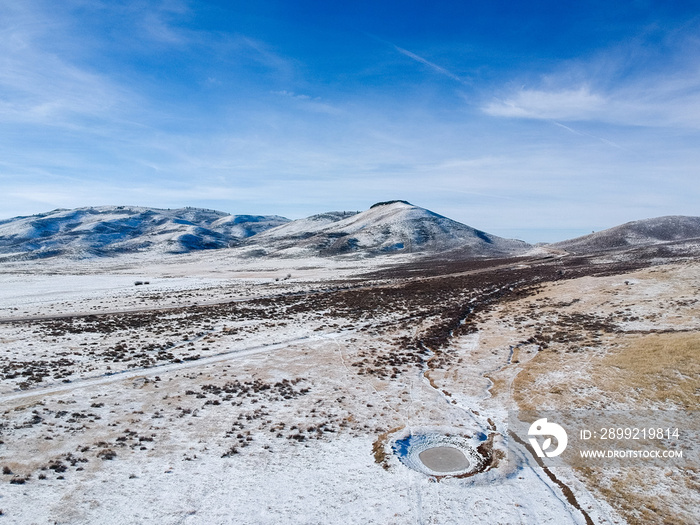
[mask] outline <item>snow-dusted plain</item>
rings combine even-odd
[[[434,263],[421,265],[408,254],[374,258],[259,259],[235,256],[236,249],[150,258],[143,253],[108,259],[18,261],[4,265],[0,278],[0,520],[7,523],[135,524],[140,523],[484,523],[573,524],[634,522],[634,515],[617,501],[627,488],[609,492],[572,467],[547,474],[524,446],[506,458],[507,411],[524,402],[522,377],[551,385],[563,379],[551,375],[559,355],[595,364],[591,357],[610,353],[626,334],[655,328],[699,330],[693,297],[678,298],[675,310],[660,307],[683,287],[700,285],[699,265],[688,261],[663,271],[598,265],[613,277],[588,276],[586,268],[550,254],[489,264],[464,262],[433,272]],[[614,336],[586,343],[590,352],[566,354],[564,341],[561,353],[537,352],[537,340],[513,350],[537,328],[562,321],[555,314],[579,295],[589,301],[590,316],[627,308]],[[410,466],[427,444],[463,447],[471,466],[450,476]],[[698,516],[688,504],[697,475],[685,470],[666,477],[674,490],[659,511],[659,520],[681,523]],[[398,443],[412,434],[420,446],[408,460],[400,456]],[[547,309],[527,320],[539,297],[546,297]],[[595,370],[577,369],[597,389]]]

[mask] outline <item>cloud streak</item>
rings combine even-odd
[[[458,76],[446,69],[412,52],[398,46],[393,45],[396,51],[410,58],[415,61],[427,66],[437,72],[451,79],[463,84],[467,84],[467,82]]]
[[[602,122],[612,124],[630,126],[674,127],[676,126],[700,129],[700,81],[688,79],[683,89],[679,89],[662,79],[658,79],[659,83],[653,86],[635,85],[613,88],[604,93],[596,93],[586,86],[576,88],[572,87],[553,90],[535,89],[519,89],[505,98],[497,99],[482,105],[481,109],[484,113],[493,117],[572,122]]]
[[[483,107],[484,112],[492,116],[502,117],[553,120],[590,120],[599,117],[601,112],[607,105],[605,98],[598,94],[592,93],[588,87],[584,86],[577,89],[568,89],[553,91],[521,89],[508,98],[492,102]]]
[[[107,122],[123,124],[128,119],[127,114],[143,103],[134,91],[110,79],[108,75],[78,65],[50,47],[52,37],[60,40],[67,47],[69,27],[58,17],[52,18],[34,6],[21,3],[9,10],[6,5],[2,13],[4,20],[1,29],[0,50],[0,119],[4,125],[13,124],[41,126],[49,129],[63,128],[68,130],[100,133]]]
[[[693,36],[681,36],[675,35],[663,44],[669,48],[668,56],[662,63],[655,57],[649,58],[645,43],[639,42],[603,51],[586,61],[581,60],[564,62],[548,73],[540,76],[535,82],[526,82],[529,86],[502,90],[502,94],[492,98],[481,105],[481,111],[486,115],[502,118],[540,120],[554,120],[568,122],[597,122],[626,126],[673,127],[700,129],[700,41]]]

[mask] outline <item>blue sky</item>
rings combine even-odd
[[[402,199],[495,234],[534,242],[559,240],[632,220],[669,214],[700,215],[700,6],[699,2],[483,2],[174,1],[0,0],[0,216],[7,217],[89,205],[128,204],[160,207],[201,206],[236,213],[277,214],[295,218],[334,209],[361,210],[380,200]]]

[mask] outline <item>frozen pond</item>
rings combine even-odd
[[[462,471],[468,468],[470,464],[465,455],[458,448],[443,446],[429,448],[423,451],[419,455],[420,461],[428,468],[436,472],[451,472]]]

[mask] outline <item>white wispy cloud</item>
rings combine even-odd
[[[584,121],[637,126],[700,128],[700,44],[695,35],[674,36],[664,44],[670,49],[669,56],[663,61],[648,58],[643,43],[635,42],[603,51],[587,60],[565,62],[526,87],[503,89],[501,93],[482,104],[481,109],[487,115],[504,118],[533,119],[570,122]]]
[[[118,114],[129,100],[134,100],[134,93],[98,72],[79,67],[50,48],[51,34],[61,35],[69,30],[61,22],[37,11],[30,5],[19,3],[9,8],[6,3],[0,12],[4,22],[0,25],[2,33],[0,40],[0,117],[5,124],[13,122],[44,125],[52,127],[66,126],[74,129],[81,126],[81,119],[95,120]]]
[[[568,89],[553,91],[521,89],[508,98],[491,102],[483,107],[483,111],[489,115],[501,117],[526,118],[553,120],[588,120],[598,117],[607,104],[607,100],[602,96],[592,92],[585,86],[577,89]]]
[[[606,144],[615,148],[622,149],[626,149],[618,144],[608,139],[575,129],[569,126],[563,124],[559,122],[552,120],[551,123],[556,126],[565,130],[575,135],[585,137],[589,137],[600,141]]]
[[[173,19],[177,17],[181,17],[189,12],[188,3],[180,0],[170,0],[157,4],[146,7],[140,6],[144,13],[144,17],[140,18],[142,26],[150,38],[164,43],[170,45],[179,45],[187,43],[189,39],[187,32],[177,27],[173,24]]]
[[[278,90],[276,91],[272,91],[272,95],[273,94],[298,100],[312,100],[311,96],[304,94],[299,94],[292,91],[284,90]],[[317,96],[316,98],[318,101],[319,99]]]
[[[488,115],[498,117],[572,122],[579,121],[596,121],[622,125],[700,128],[700,78],[690,77],[683,80],[679,86],[677,82],[659,77],[656,84],[650,86],[648,80],[641,82],[594,92],[588,86],[548,90],[522,88],[501,99],[492,100],[481,107],[482,111]]]
[[[175,1],[159,3],[150,8],[148,4],[90,4],[85,6],[113,17],[128,25],[132,20],[137,28],[132,35],[116,35],[117,41],[105,44],[102,36],[76,32],[70,10],[42,11],[39,1],[0,3],[0,122],[28,124],[100,133],[113,126],[142,125],[160,116],[162,101],[153,95],[153,78],[140,78],[138,72],[123,72],[114,69],[112,65],[86,60],[82,50],[108,45],[129,48],[128,53],[139,47],[147,49],[154,45],[166,46],[191,55],[216,56],[215,60],[229,65],[229,71],[244,70],[252,64],[262,67],[272,78],[292,79],[294,65],[287,59],[274,52],[263,41],[240,34],[227,35],[181,29],[175,22],[178,16],[185,16],[188,11],[185,2]],[[223,84],[212,76],[203,81],[209,84]],[[60,42],[60,49],[51,45],[56,41]]]
[[[466,81],[450,71],[418,55],[412,52],[398,46],[394,45],[394,48],[400,53],[416,61],[429,67],[435,71],[458,82],[462,83],[466,83]]]
[[[330,115],[340,115],[344,113],[342,109],[326,102],[322,98],[317,96],[313,97],[309,95],[286,90],[279,90],[277,91],[271,91],[272,94],[292,100],[303,110]]]

